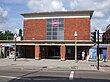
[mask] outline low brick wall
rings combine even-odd
[[[66,49],[65,45],[61,45],[60,48],[60,58],[61,60],[65,60],[65,57]]]
[[[110,59],[110,45],[107,46],[107,47],[108,59],[109,61]]]
[[[0,42],[0,47],[1,49],[2,45]]]

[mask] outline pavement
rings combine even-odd
[[[96,68],[97,62],[95,61],[89,61],[83,60],[85,61],[79,60],[78,61],[76,64],[75,60],[70,60],[62,61],[58,59],[45,59],[37,60],[33,59],[21,58],[16,59],[16,61],[13,60],[15,59],[10,59],[6,58],[4,59],[0,59],[0,69],[4,69],[5,66],[7,69],[31,69],[29,70],[33,69],[31,70],[35,69],[35,70],[39,69],[43,70],[41,69],[52,70],[97,70],[97,66]],[[102,62],[101,60],[100,65],[100,69],[99,71],[109,72],[110,74],[110,61],[106,62]]]
[[[101,61],[100,64],[100,68],[101,70],[106,72],[109,73],[110,73],[110,60],[109,60],[106,62]]]
[[[73,60],[69,60],[63,61],[56,59],[43,59],[39,60],[23,58],[19,58],[15,61],[12,59],[4,58],[6,59],[0,59],[0,82],[31,82],[35,81],[34,82],[38,81],[42,82],[46,81],[50,82],[49,81],[53,82],[57,80],[61,82],[62,81],[67,81],[67,82],[75,80],[73,81],[78,82],[96,82],[109,82],[110,80],[109,75],[110,77],[110,72],[104,68],[108,68],[110,70],[108,67],[109,67],[110,63],[110,61],[106,62],[104,62],[100,61],[100,70],[97,70],[96,66],[97,64],[97,62],[92,60],[93,61],[89,61],[83,60],[85,61],[79,60],[77,63]]]

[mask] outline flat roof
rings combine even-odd
[[[54,45],[58,46],[63,44],[67,46],[75,46],[75,40],[57,40],[59,41],[55,40],[23,40],[19,41],[16,41],[16,45],[44,45],[48,46],[49,45],[53,46]],[[92,42],[89,40],[77,40],[77,46],[93,46],[94,45],[93,42]],[[10,45],[8,44],[12,45],[15,45],[15,41],[13,40],[0,40],[0,42],[2,46],[5,45]]]
[[[64,15],[69,14],[74,14],[72,15],[79,14],[89,14],[91,19],[92,16],[94,11],[95,10],[80,10],[76,11],[59,11],[45,12],[33,12],[21,13],[22,17],[23,15],[24,17],[30,15],[28,16],[33,15],[43,15],[41,16],[46,15],[51,15],[60,14],[58,15],[64,14],[62,15],[66,14]]]

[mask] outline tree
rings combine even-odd
[[[19,29],[19,36],[23,37],[22,36],[22,29]]]
[[[4,34],[1,30],[0,33],[0,40],[12,40],[14,35],[11,31],[7,30],[7,32],[6,30]]]
[[[23,38],[22,33],[22,29],[19,29],[19,36],[21,37],[21,41]]]
[[[0,32],[0,40],[4,39],[3,38],[3,34],[1,30]]]

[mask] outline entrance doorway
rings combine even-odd
[[[18,57],[21,58],[35,58],[35,46],[18,46],[18,52],[17,50],[18,54]]]
[[[86,58],[89,52],[90,47],[88,46],[79,46],[77,47],[78,51],[78,59],[81,60],[82,60],[82,51],[86,52],[85,53],[84,61],[85,59],[86,61]]]
[[[41,58],[54,59],[60,59],[60,46],[40,46],[40,52]]]
[[[75,53],[74,55],[75,51],[75,47],[73,46],[67,46],[66,49],[66,59],[73,59],[71,60],[75,59]]]
[[[85,46],[77,46],[77,58],[78,60],[82,60],[82,51],[85,51],[85,60],[87,55],[87,54],[90,48],[91,47]],[[75,60],[75,47],[73,46],[66,46],[66,59],[70,59]]]

